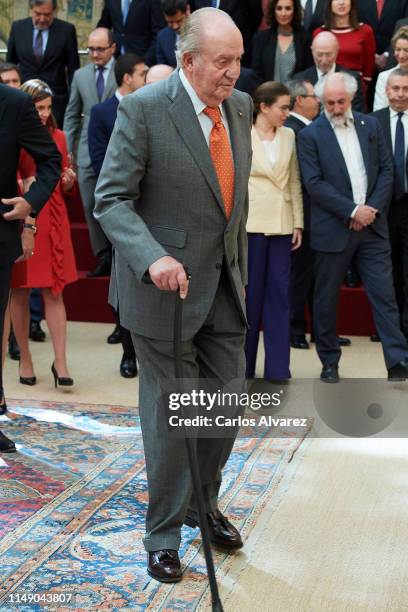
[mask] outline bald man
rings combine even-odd
[[[164,64],[158,64],[151,67],[147,72],[145,81],[146,85],[154,83],[166,79],[174,71],[174,67]]]
[[[310,125],[299,132],[298,139],[299,160],[303,181],[311,200],[311,221],[310,226],[311,246],[315,253],[314,325],[316,348],[322,364],[321,381],[335,384],[339,379],[338,367],[341,351],[336,336],[337,303],[344,274],[353,258],[371,305],[378,334],[381,340],[389,381],[404,381],[408,376],[408,344],[401,331],[393,283],[390,246],[387,221],[387,215],[393,188],[393,165],[378,119],[351,111],[351,104],[357,85],[353,77],[345,73],[328,75],[314,90],[324,105],[324,112]]]
[[[179,413],[169,413],[168,393],[177,390],[173,358],[173,329],[175,290],[184,300],[181,358],[186,385],[192,394],[194,381],[202,388],[214,383],[219,390],[232,383],[243,389],[245,368],[244,341],[246,325],[244,287],[247,283],[247,239],[246,234],[247,196],[251,157],[252,102],[249,96],[233,89],[239,74],[243,43],[241,32],[226,13],[213,7],[196,11],[187,19],[181,32],[178,47],[179,69],[163,81],[144,87],[122,100],[96,190],[96,216],[115,248],[112,295],[118,304],[122,325],[131,331],[140,365],[140,393],[139,406],[145,453],[149,496],[144,543],[148,554],[148,574],[162,582],[176,582],[182,578],[178,551],[182,524],[198,526],[197,511],[185,445],[169,428]],[[200,437],[195,440],[211,541],[228,552],[243,546],[239,532],[219,510],[218,499],[222,469],[230,454],[237,431],[220,428],[216,438]],[[237,417],[241,409],[231,405],[229,415]],[[155,287],[141,282],[148,272]],[[184,266],[189,269],[192,277],[188,282]],[[192,404],[186,411],[190,416],[195,409]]]
[[[309,81],[314,85],[321,80],[327,75],[339,72],[345,72],[351,75],[356,79],[358,86],[352,102],[352,109],[359,112],[365,112],[365,105],[360,75],[355,71],[350,70],[336,63],[339,48],[337,38],[330,32],[320,32],[313,40],[311,48],[314,64],[315,65],[294,75],[292,79],[296,80]]]

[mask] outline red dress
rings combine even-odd
[[[336,62],[346,68],[359,72],[363,80],[364,92],[372,78],[375,67],[375,62],[376,42],[373,30],[368,24],[361,24],[358,28],[354,29],[350,28],[344,29],[334,29],[330,30],[337,38],[339,45],[339,51]],[[328,31],[323,25],[313,32],[313,37],[323,31]]]
[[[49,200],[42,209],[37,220],[37,233],[35,239],[34,255],[27,260],[14,264],[11,287],[16,288],[50,288],[54,295],[60,294],[65,285],[76,281],[78,277],[71,237],[70,227],[61,182],[59,181]],[[19,173],[22,179],[34,176],[36,172],[35,162],[27,152],[22,150],[20,155],[19,166]],[[62,169],[68,165],[68,155],[65,135],[62,131],[57,129],[51,134],[62,156]]]

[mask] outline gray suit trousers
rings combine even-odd
[[[167,405],[163,397],[166,391],[177,389],[174,373],[173,343],[131,334],[140,363],[140,396],[139,407],[145,455],[149,492],[149,502],[146,519],[146,532],[144,544],[147,551],[179,548],[181,527],[187,511],[194,513],[195,507],[192,491],[192,484],[184,439],[175,437],[168,430]],[[183,375],[185,379],[215,380],[219,389],[234,379],[243,390],[245,366],[244,344],[245,328],[233,297],[231,287],[226,274],[222,273],[215,299],[205,322],[195,337],[182,343]],[[230,438],[194,438],[196,447],[207,513],[217,508],[218,493],[221,482],[221,471],[231,453],[238,427]],[[239,408],[233,415],[244,413]],[[186,416],[192,414],[187,407]],[[193,383],[191,388],[197,388]]]
[[[95,256],[97,256],[105,249],[110,247],[110,244],[98,221],[94,218],[93,213],[95,205],[95,189],[97,181],[97,177],[91,167],[86,168],[82,167],[78,167],[78,182],[81,198],[83,203],[85,216],[88,228],[92,250]]]

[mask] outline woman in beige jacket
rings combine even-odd
[[[252,131],[253,158],[249,186],[249,214],[247,223],[249,258],[249,281],[247,289],[247,313],[250,328],[246,338],[247,378],[254,378],[260,328],[263,324],[265,352],[264,378],[273,381],[286,382],[290,377],[289,363],[290,353],[290,314],[289,293],[291,262],[291,251],[301,246],[303,221],[303,206],[294,132],[283,125],[289,113],[290,96],[287,87],[281,83],[269,81],[259,86],[254,95],[254,125]]]

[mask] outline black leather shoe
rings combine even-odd
[[[121,343],[121,333],[120,326],[116,325],[113,331],[107,338],[107,343],[110,344],[117,344]]]
[[[8,353],[11,359],[14,360],[19,361],[20,359],[20,350],[18,345],[14,334],[12,330],[9,335],[8,346]]]
[[[45,333],[41,327],[40,322],[38,321],[31,320],[30,323],[30,327],[29,336],[31,340],[35,341],[40,342],[44,341],[46,337]]]
[[[153,578],[161,582],[168,583],[179,582],[182,577],[181,566],[177,550],[165,549],[148,553],[148,560],[147,573]]]
[[[242,548],[243,544],[240,534],[236,528],[232,524],[219,510],[207,513],[211,544],[224,549],[233,550]],[[197,527],[199,524],[197,519],[187,514],[184,521],[186,525],[193,527]]]
[[[86,276],[89,278],[109,276],[111,272],[111,258],[101,258],[93,270],[88,272]]]
[[[120,375],[125,378],[133,378],[137,376],[138,371],[136,362],[136,358],[132,357],[130,358],[124,355],[123,356],[120,365]]]
[[[380,337],[376,334],[372,334],[370,337],[370,341],[375,343],[380,342],[381,342]]]
[[[337,336],[337,340],[339,345],[342,346],[349,346],[351,345],[351,341],[350,339],[345,337]]]
[[[16,452],[16,448],[14,442],[6,437],[0,430],[0,452],[9,453]]]
[[[327,364],[323,366],[322,371],[320,376],[320,380],[327,383],[336,383],[339,381],[338,366],[337,364]]]
[[[408,377],[408,359],[404,359],[390,368],[388,370],[388,380],[392,382],[405,381]]]
[[[291,337],[291,347],[297,349],[309,349],[309,344],[307,340],[306,339],[305,335],[297,335]]]

